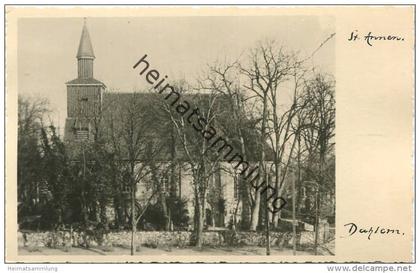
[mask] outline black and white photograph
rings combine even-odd
[[[101,254],[162,255],[334,255],[335,222],[335,137],[334,18],[321,19],[313,16],[291,17],[228,17],[21,19],[18,23],[18,205],[19,253],[27,255],[96,255]]]
[[[413,100],[413,58],[412,7],[279,6],[275,7],[133,6],[111,6],[9,7],[6,16],[6,61],[5,220],[6,260],[21,263],[281,263],[412,262],[414,237]],[[344,265],[334,271],[364,271],[357,269],[346,270]]]

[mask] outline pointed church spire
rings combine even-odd
[[[78,78],[93,78],[93,61],[95,58],[88,30],[86,24],[86,18],[85,18],[81,37],[78,50],[77,57],[76,55],[78,62]]]
[[[78,59],[83,58],[95,58],[93,51],[93,49],[90,38],[88,30],[86,24],[86,18],[84,18],[84,23],[81,37],[78,50],[77,57]]]

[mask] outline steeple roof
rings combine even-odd
[[[85,20],[83,28],[79,45],[78,52],[76,57],[79,59],[80,58],[95,58],[93,51],[93,49],[90,38],[88,30],[86,25],[86,21]]]

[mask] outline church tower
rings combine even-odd
[[[93,66],[95,57],[89,33],[85,21],[83,27],[76,58],[77,58],[77,78],[66,83],[67,89],[67,116],[65,128],[65,140],[73,141],[74,140],[79,141],[93,139],[95,133],[97,128],[101,110],[103,93],[105,89],[105,84],[93,78]]]

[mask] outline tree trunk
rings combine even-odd
[[[239,177],[239,181],[240,185],[243,185],[239,188],[241,189],[240,194],[241,199],[242,203],[241,220],[241,227],[242,229],[246,229],[250,227],[251,209],[251,202],[249,194],[249,186],[247,181],[241,174]]]
[[[250,231],[256,231],[258,224],[259,220],[259,216],[261,199],[261,195],[259,191],[260,190],[256,190],[254,204],[252,208],[251,214],[251,218]]]
[[[268,190],[266,190],[265,193],[264,204],[265,202],[265,215],[266,241],[266,255],[269,256],[270,254],[270,234],[269,207],[267,198],[268,194]],[[265,187],[268,188],[269,182],[268,176],[268,172],[266,170],[265,175]]]
[[[201,248],[202,246],[202,239],[203,233],[204,219],[203,215],[202,210],[203,209],[199,208],[198,220],[197,233],[196,232],[197,236],[196,247]]]
[[[315,202],[315,224],[314,229],[315,233],[314,246],[314,255],[318,255],[318,249],[319,231],[319,191],[317,187],[316,191]]]
[[[202,198],[203,193],[200,190],[200,183],[202,178],[200,174],[198,172],[200,171],[193,171],[194,189],[195,206],[194,207],[194,230],[196,237],[195,246],[201,248],[202,246],[202,237],[204,222],[203,212],[204,208],[204,203],[202,202],[204,198]]]
[[[277,194],[279,192],[280,186],[280,166],[279,162],[276,162],[275,165],[275,184],[276,194],[276,198],[279,197]],[[272,216],[273,222],[273,227],[276,228],[278,227],[280,215],[280,211],[278,211],[273,213],[273,218]],[[275,207],[279,207],[277,203]]]
[[[201,248],[202,246],[202,241],[204,222],[204,216],[203,209],[201,202],[198,191],[196,194],[195,217],[195,227],[196,241],[195,243],[196,247]]]
[[[296,201],[295,182],[295,176],[293,172],[292,183],[292,215],[293,227],[292,225],[293,233],[293,255],[296,255],[296,207]]]
[[[132,178],[131,185],[132,185],[131,188],[131,255],[134,255],[136,250],[135,242],[136,226],[136,215],[135,210],[136,212],[135,201],[136,196],[135,193],[135,187],[134,178]],[[132,170],[134,170],[134,167],[132,167]]]
[[[255,188],[255,200],[253,208],[252,206],[251,222],[250,231],[256,231],[258,224],[259,218],[260,204],[261,196],[260,185],[264,184],[266,170],[265,165],[265,157],[266,135],[267,109],[267,93],[264,93],[263,102],[263,110],[262,119],[261,132],[260,143],[261,155],[259,165],[259,172],[258,177],[259,175],[258,183]],[[265,173],[260,173],[263,171]]]
[[[245,178],[245,174],[240,173],[238,177],[239,192],[238,196],[239,198],[242,202],[241,225],[242,228],[247,228],[251,225],[250,224],[251,204],[249,194],[249,186],[248,182]],[[245,142],[240,129],[239,130],[241,146],[241,153],[245,158],[244,157],[245,162],[247,160],[246,155]]]
[[[292,184],[293,190],[293,198],[292,202],[293,210],[293,221],[295,222],[298,217],[299,213],[299,207],[301,195],[301,184],[302,186],[301,177],[301,136],[299,131],[298,138],[298,144],[297,165],[297,178],[298,188],[296,193],[296,189],[295,180],[293,182],[293,186]],[[293,250],[293,255],[296,255],[297,233],[296,235],[296,224],[294,224],[293,229],[294,227]]]
[[[170,223],[170,219],[168,210],[166,202],[166,198],[165,194],[163,190],[161,190],[161,194],[160,199],[162,208],[162,212],[164,217],[164,230],[167,231],[169,230]]]

